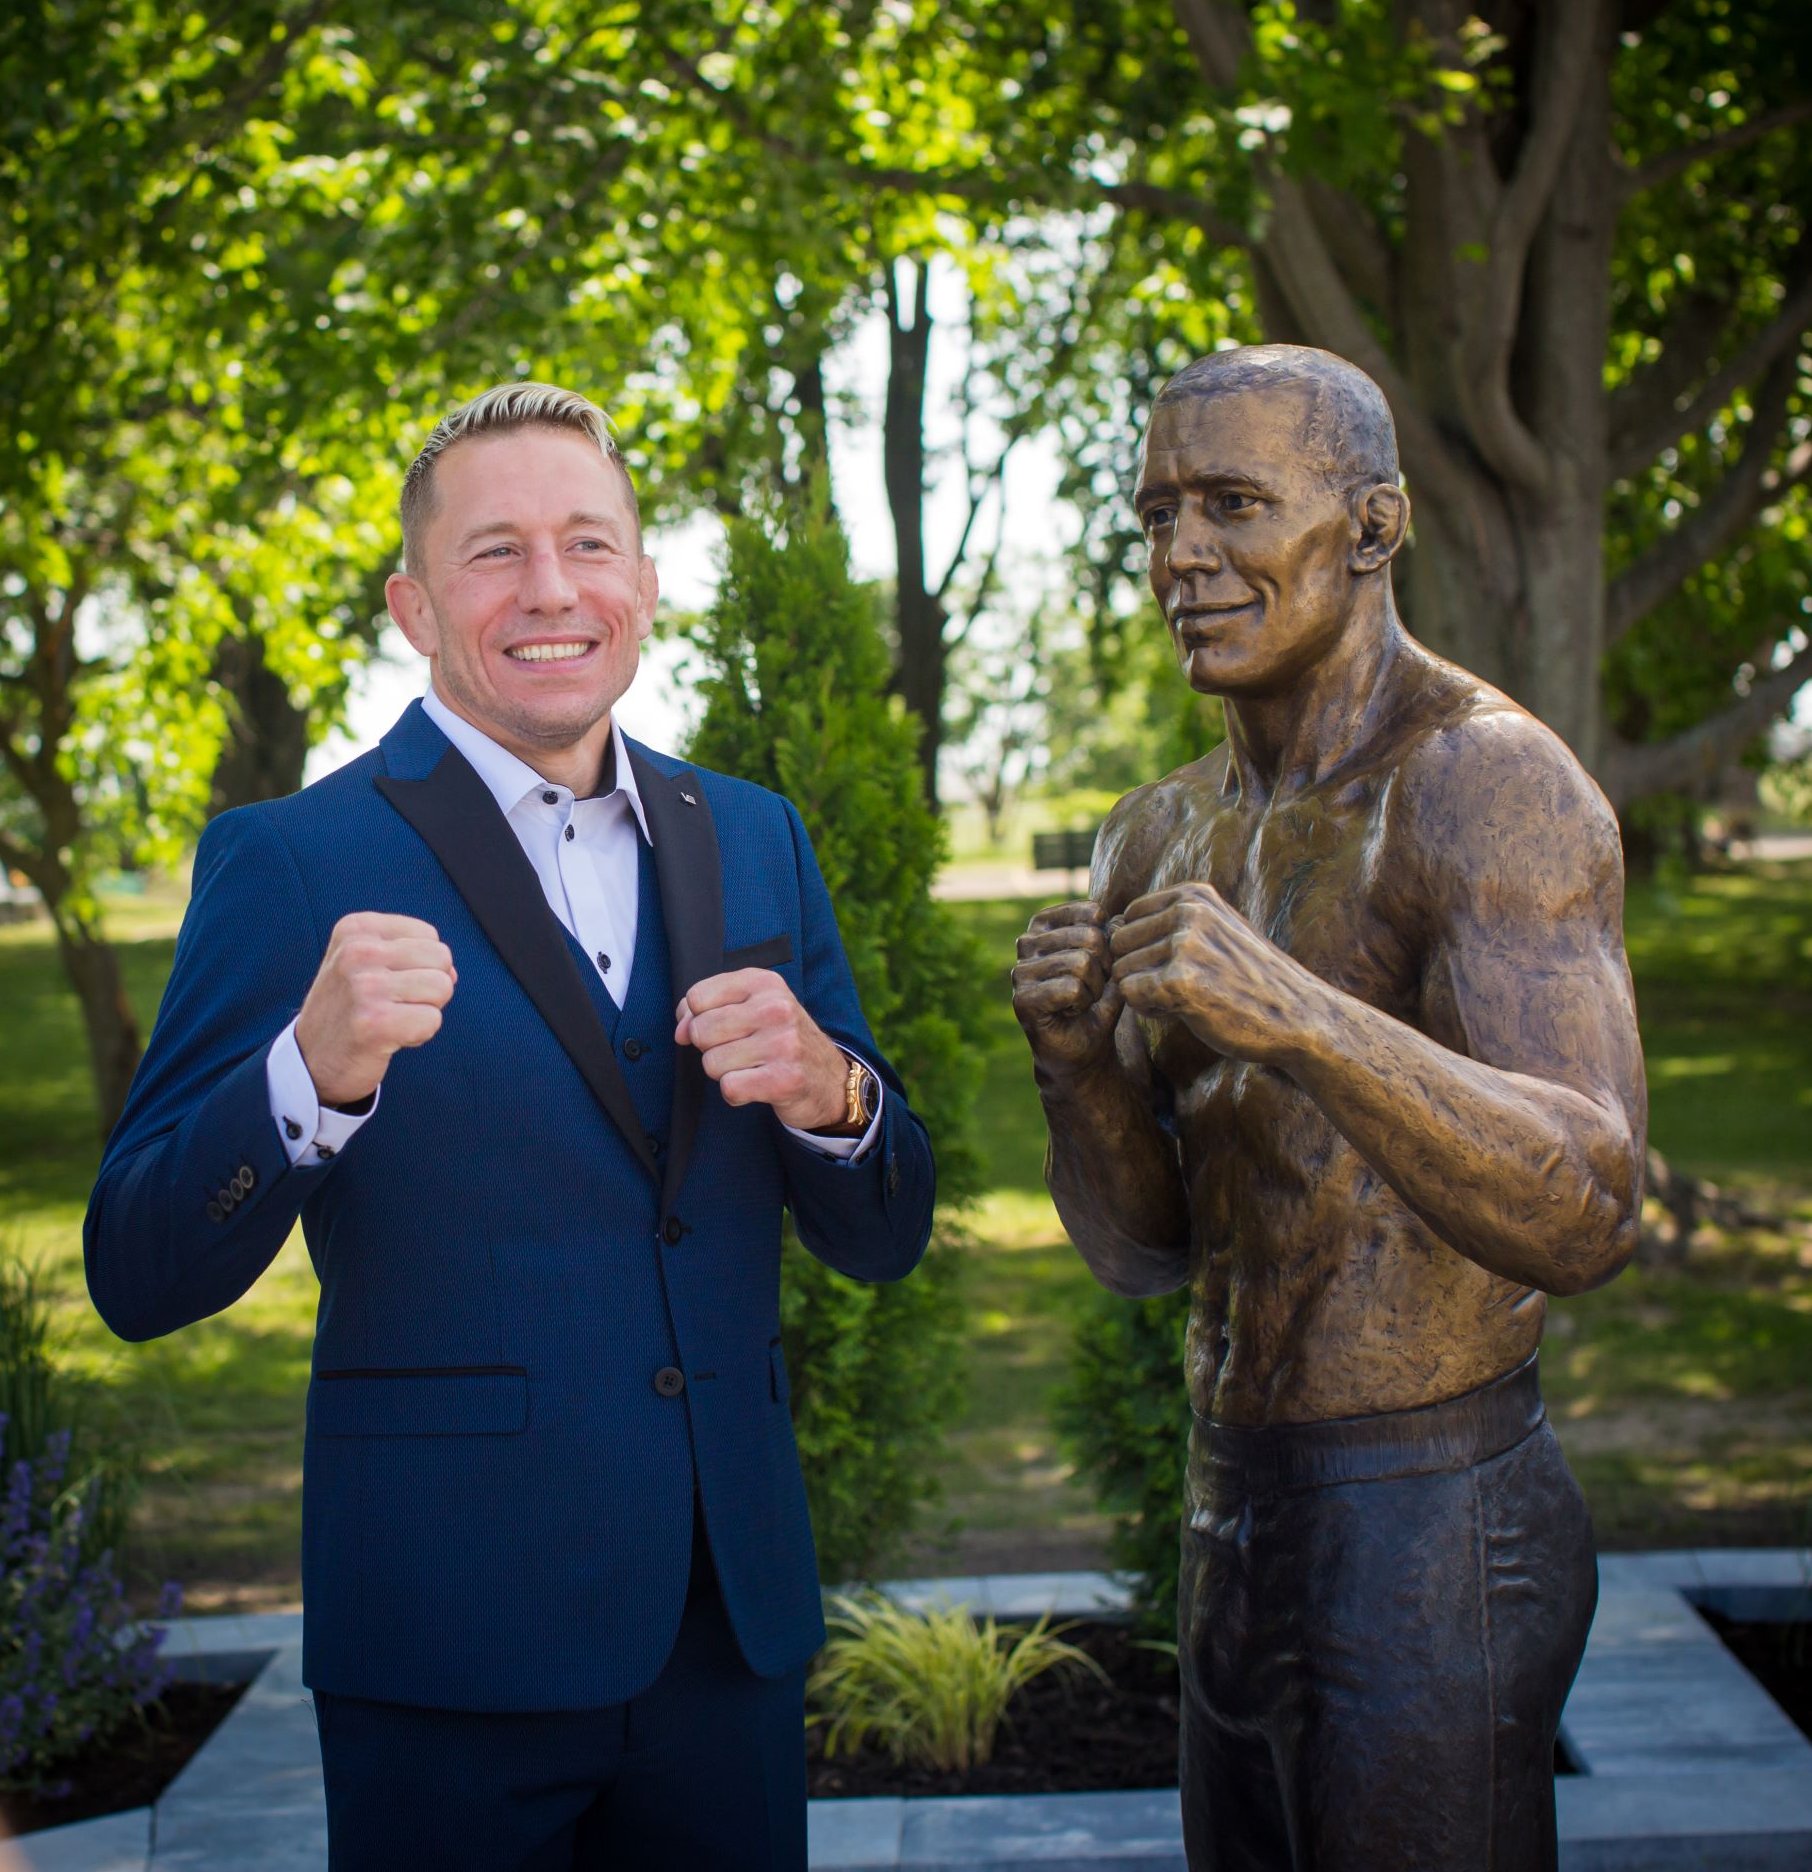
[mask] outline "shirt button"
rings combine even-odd
[[[661,1396],[671,1398],[680,1395],[686,1386],[683,1373],[675,1367],[666,1367],[660,1369],[654,1376],[654,1387]]]
[[[612,963],[608,954],[600,950],[595,957],[596,963],[601,973],[607,974]]]
[[[335,1154],[333,1147],[326,1145],[316,1145],[315,1149],[318,1158],[323,1161],[330,1160]]]
[[[286,1117],[284,1121],[285,1135],[293,1141],[302,1137],[302,1128],[299,1123],[291,1118]]]
[[[541,796],[544,803],[554,805],[558,803],[559,796],[557,792],[549,790],[543,792]]]
[[[573,825],[569,824],[564,828],[564,836],[567,841],[573,840],[575,836],[575,831]]]
[[[663,1239],[670,1245],[678,1245],[685,1231],[684,1226],[678,1216],[670,1216],[666,1221],[662,1231]]]
[[[647,1049],[639,1039],[632,1037],[623,1042],[623,1052],[626,1058],[633,1062],[639,1060]]]

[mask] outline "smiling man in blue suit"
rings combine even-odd
[[[220,1311],[252,1286],[300,1217],[321,1288],[308,1412],[304,1491],[305,1678],[316,1694],[334,1872],[608,1868],[796,1872],[806,1864],[802,1676],[824,1628],[777,1321],[782,1209],[820,1260],[865,1281],[902,1277],[924,1251],[935,1191],[929,1142],[863,1020],[822,877],[798,814],[785,799],[627,741],[610,712],[633,678],[658,595],[631,485],[600,410],[571,392],[525,383],[485,393],[439,425],[404,483],[404,571],[389,582],[391,615],[431,666],[431,687],[371,752],[298,795],[222,815],[203,835],[169,989],[90,1203],[84,1239],[92,1298],[115,1332],[144,1340]]]

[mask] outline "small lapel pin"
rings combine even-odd
[[[695,796],[689,792],[681,790],[680,796],[684,802],[690,806],[696,806],[698,802]]]

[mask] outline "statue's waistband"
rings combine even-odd
[[[1361,1417],[1268,1426],[1234,1425],[1196,1416],[1190,1466],[1199,1478],[1205,1466],[1215,1480],[1249,1492],[1298,1489],[1426,1474],[1454,1472],[1488,1460],[1514,1447],[1540,1426],[1544,1417],[1535,1353],[1520,1365],[1495,1380],[1457,1397],[1422,1407]]]

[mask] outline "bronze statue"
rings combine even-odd
[[[1013,988],[1050,1128],[1047,1180],[1069,1234],[1104,1285],[1131,1296],[1193,1286],[1186,1361],[1193,1416],[1180,1588],[1184,1836],[1195,1871],[1476,1872],[1555,1865],[1552,1747],[1597,1597],[1590,1522],[1541,1407],[1535,1361],[1548,1293],[1578,1293],[1616,1274],[1636,1242],[1647,1102],[1621,925],[1621,846],[1609,806],[1565,746],[1523,708],[1410,639],[1395,611],[1390,567],[1409,526],[1389,408],[1368,376],[1323,351],[1267,345],[1202,358],[1169,381],[1151,410],[1136,501],[1150,548],[1150,580],[1190,685],[1225,698],[1226,744],[1119,802],[1097,842],[1089,900],[1039,912],[1020,944]]]

